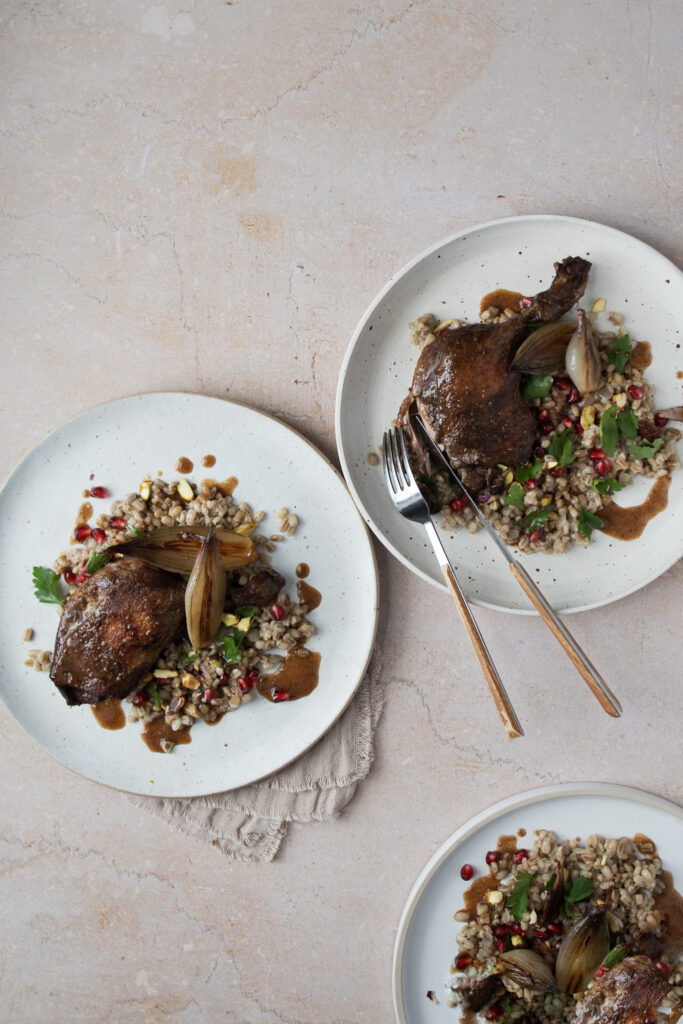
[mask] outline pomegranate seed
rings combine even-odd
[[[488,1020],[493,1021],[501,1019],[503,1015],[503,1009],[499,1005],[495,1003],[488,1007],[485,1013],[485,1019]]]
[[[605,458],[600,460],[595,463],[595,468],[597,473],[602,477],[608,476],[611,470],[611,463],[609,459]]]
[[[666,425],[668,421],[668,418],[659,413],[654,413],[654,424],[659,427],[662,427]]]
[[[540,409],[538,413],[538,418],[541,423],[545,422],[549,420],[549,412],[545,409]]]
[[[76,578],[77,578],[77,582],[82,583],[83,583],[87,580],[88,576],[88,574],[83,571],[82,571],[80,572],[79,572]]]
[[[90,489],[90,495],[95,498],[102,499],[109,497],[110,493],[108,489],[104,487],[100,486],[95,486]]]
[[[558,923],[550,923],[547,928],[550,933],[554,935],[559,935],[563,933],[563,926]]]
[[[460,499],[454,498],[449,502],[450,508],[454,511],[460,511],[466,507],[466,502]]]
[[[79,541],[83,541],[89,538],[92,534],[91,528],[86,523],[77,527],[75,531],[75,538]]]
[[[568,403],[571,404],[577,403],[580,397],[579,391],[575,388],[572,388],[568,395]]]
[[[513,862],[517,864],[521,863],[524,859],[528,857],[529,851],[525,848],[521,848],[514,853],[513,858]]]
[[[270,606],[269,610],[271,615],[273,619],[278,621],[284,619],[286,613],[284,607],[277,603]]]
[[[112,517],[110,521],[112,528],[120,530],[125,529],[127,525],[126,520],[121,517]]]
[[[286,691],[273,688],[271,691],[272,701],[276,703],[282,702],[290,700],[290,694]]]
[[[202,695],[202,702],[207,703],[214,699],[217,695],[215,690],[211,688],[207,688]]]
[[[642,388],[635,385],[629,385],[627,388],[627,392],[629,396],[632,400],[637,400],[642,398],[644,393]]]
[[[589,456],[593,461],[597,461],[605,458],[605,451],[601,448],[593,448],[589,450]]]
[[[455,964],[457,970],[462,971],[466,970],[472,963],[472,957],[468,954],[462,954],[457,957]]]
[[[148,700],[148,696],[146,690],[141,690],[134,695],[132,702],[134,706],[140,706]]]
[[[96,542],[100,544],[104,542],[106,538],[106,535],[104,530],[100,528],[94,528],[92,531],[92,535]]]
[[[535,938],[540,941],[544,941],[549,938],[549,933],[545,929],[540,929],[535,931]]]
[[[569,378],[565,377],[559,377],[555,382],[555,386],[558,390],[563,391],[568,391],[571,387],[571,382]]]
[[[520,923],[513,924],[511,929],[513,934],[521,936],[524,935],[524,930]]]
[[[247,672],[244,676],[238,679],[238,684],[242,692],[249,693],[254,687],[259,678],[259,673],[255,668]]]
[[[507,944],[507,940],[504,938],[497,938],[495,941],[497,950],[502,953],[506,951]]]
[[[522,297],[520,300],[520,304],[525,308],[529,308],[533,302],[533,297]]]
[[[534,450],[534,454],[539,457],[541,457],[545,455],[545,450],[542,446],[537,446]]]
[[[65,569],[63,575],[64,581],[69,585],[73,585],[76,583],[77,579],[76,573],[70,569]]]
[[[486,853],[485,857],[485,861],[487,865],[494,864],[499,862],[500,856],[499,851],[495,850],[491,850]]]
[[[660,961],[656,963],[657,969],[666,977],[668,977],[670,973],[670,968],[664,961]]]
[[[579,436],[582,436],[584,433],[584,428],[579,424],[581,423],[575,423],[575,428]]]
[[[509,925],[503,924],[498,924],[494,930],[494,934],[496,938],[504,938],[510,934],[511,928]]]
[[[599,978],[604,976],[607,970],[603,963],[597,970],[594,976]]]
[[[463,880],[467,881],[471,879],[474,875],[475,871],[474,867],[470,864],[464,864],[460,871],[460,875]]]
[[[557,477],[566,476],[566,468],[558,466],[550,470],[552,476]]]
[[[560,421],[560,425],[566,429],[570,429],[574,426],[574,422],[570,417],[566,416]]]
[[[530,542],[535,542],[539,540],[543,535],[543,529],[538,529],[533,531],[529,534],[529,538]],[[516,856],[514,859],[516,863],[520,863]]]
[[[536,487],[538,482],[537,479],[530,479],[532,480],[525,481],[524,486],[528,488],[528,489],[532,489]]]
[[[552,423],[548,421],[541,424],[541,433],[546,436],[553,432],[554,428],[555,429]]]

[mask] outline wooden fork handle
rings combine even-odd
[[[621,705],[598,671],[592,664],[567,628],[544,598],[524,569],[515,562],[511,562],[509,566],[516,579],[536,608],[545,623],[549,628],[589,687],[603,709],[613,717],[619,717],[622,712]]]
[[[462,620],[464,626],[475,653],[508,737],[513,738],[523,735],[523,731],[495,667],[492,662],[464,595],[448,564],[442,564],[441,568],[444,579]]]

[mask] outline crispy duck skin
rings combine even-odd
[[[510,369],[510,358],[527,330],[524,321],[519,319],[491,325],[483,324],[466,325],[454,330],[443,329],[423,350],[418,360],[411,389],[417,409],[434,440],[444,450],[455,466],[493,466],[497,464],[519,465],[528,459],[532,451],[536,427],[534,416],[520,396],[520,375]]]
[[[125,698],[136,688],[141,679],[155,664],[162,650],[172,642],[182,629],[185,619],[184,596],[186,586],[179,576],[165,571],[136,557],[126,557],[109,563],[91,576],[67,597],[57,633],[50,677],[70,705],[98,703],[109,698]]]
[[[525,297],[520,302],[520,313],[525,321],[537,321],[548,322],[558,319],[572,308],[584,293],[588,280],[591,263],[580,257],[568,257],[554,264],[555,276],[549,288],[532,297]]]
[[[597,978],[582,1001],[573,1020],[573,1024],[657,1024],[659,1006],[668,989],[668,983],[653,961],[642,954],[626,958]]]

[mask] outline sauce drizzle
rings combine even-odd
[[[102,728],[113,731],[118,730],[124,727],[126,723],[126,717],[121,704],[121,701],[115,698],[110,698],[95,705],[91,705],[91,710],[97,722]]]
[[[212,478],[207,478],[201,481],[201,487],[203,496],[207,495],[209,488],[214,487],[225,496],[231,496],[238,483],[238,479],[232,476],[223,481],[219,481]]]
[[[296,566],[296,575],[299,579],[303,579],[307,577],[310,572],[310,568],[306,563],[302,562]]]
[[[630,358],[631,366],[638,371],[642,372],[652,364],[652,347],[650,343],[646,341],[639,341],[635,349]]]
[[[201,461],[201,465],[206,468],[211,468],[215,465],[216,461],[216,457],[211,454],[207,454],[202,457]]]
[[[490,307],[497,307],[501,312],[509,308],[519,313],[519,302],[523,297],[521,293],[500,288],[490,292],[483,296],[480,302],[480,315]]]
[[[166,722],[164,717],[160,716],[147,723],[142,734],[143,741],[152,752],[164,753],[161,741],[168,741],[174,744],[187,744],[191,742],[190,727],[175,731]]]
[[[319,668],[321,657],[320,653],[311,651],[304,657],[296,653],[306,648],[295,648],[287,653],[280,666],[275,672],[262,675],[257,684],[258,692],[266,699],[273,702],[273,691],[284,691],[289,694],[289,700],[296,700],[309,695],[317,687]]]
[[[322,600],[322,595],[318,590],[302,580],[297,583],[298,599],[299,603],[308,605],[309,612],[313,610],[319,606]]]
[[[667,507],[670,476],[657,478],[645,501],[639,505],[626,507],[618,505],[613,501],[599,509],[598,514],[603,522],[602,532],[616,539],[624,541],[633,540],[641,536],[648,522]]]
[[[175,467],[176,471],[182,474],[186,474],[191,473],[194,467],[193,462],[189,458],[182,456],[177,461]]]

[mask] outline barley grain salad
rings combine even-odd
[[[462,864],[461,877],[473,880],[465,893],[465,908],[455,913],[455,919],[463,924],[457,936],[457,950],[451,966],[449,1005],[460,1007],[462,1021],[518,1021],[527,1024],[652,1024],[676,1020],[683,1009],[683,970],[681,962],[681,896],[674,890],[671,875],[664,871],[654,842],[645,836],[605,838],[599,835],[561,840],[551,831],[537,830],[533,843],[524,848],[516,836],[500,836],[496,849],[482,852],[481,865]]]
[[[270,560],[298,527],[298,517],[285,508],[273,510],[278,529],[264,534],[266,513],[232,497],[237,480],[193,482],[186,478],[171,481],[145,478],[137,491],[110,503],[109,490],[95,481],[83,495],[86,501],[77,514],[70,546],[57,557],[52,568],[34,567],[36,597],[62,606],[55,651],[28,650],[26,663],[49,673],[69,704],[91,704],[100,723],[114,729],[128,722],[142,722],[148,747],[169,754],[178,742],[189,742],[189,731],[198,721],[213,724],[254,697],[255,690],[274,704],[304,696],[316,685],[319,656],[305,645],[315,630],[307,615],[321,595],[300,579],[295,597]],[[294,685],[280,683],[286,675]]]
[[[675,446],[681,435],[674,422],[682,418],[681,409],[659,409],[645,372],[658,347],[631,336],[620,313],[608,311],[606,299],[597,299],[587,311],[579,307],[580,296],[587,283],[590,264],[575,256],[555,264],[556,276],[548,290],[532,298],[500,290],[482,298],[479,323],[448,319],[440,321],[429,312],[410,324],[410,341],[421,350],[410,391],[397,416],[411,444],[411,463],[432,510],[442,512],[444,530],[464,528],[473,533],[482,527],[462,492],[429,456],[409,420],[416,410],[501,538],[524,552],[561,553],[571,545],[588,546],[595,531],[603,530],[619,540],[634,539],[666,504],[671,473],[680,465]],[[638,516],[627,517],[613,499],[639,476],[653,481],[650,496]]]

